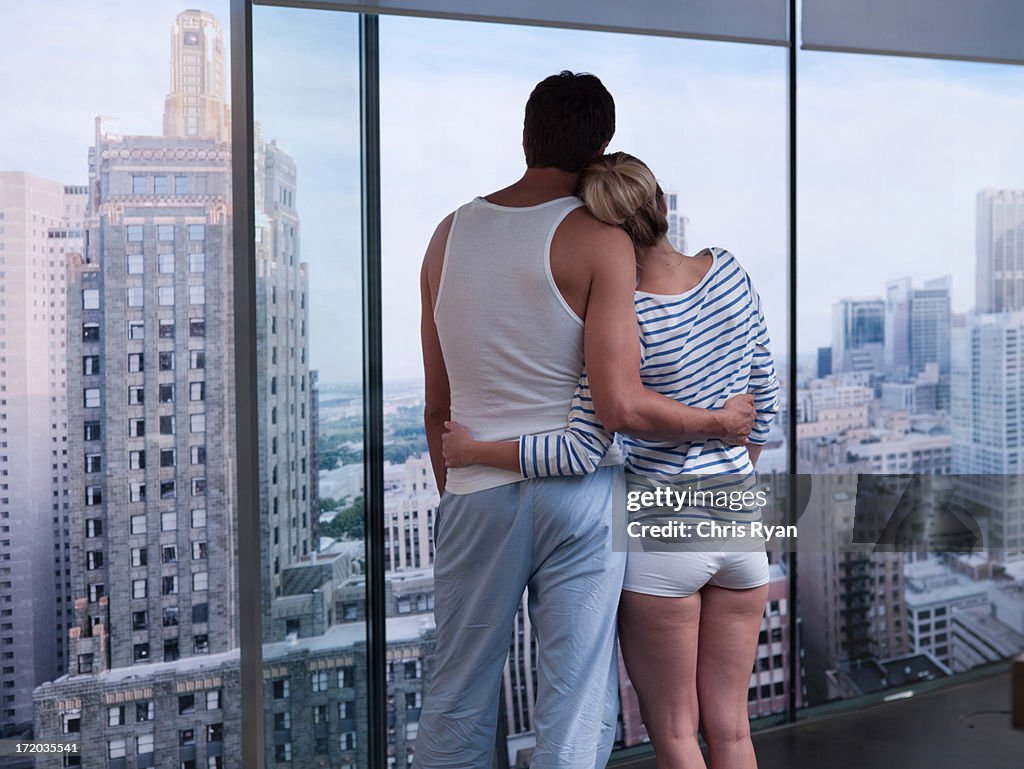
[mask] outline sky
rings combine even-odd
[[[523,105],[534,83],[560,68],[598,73],[617,100],[618,128],[610,149],[627,150],[647,161],[690,219],[689,250],[713,244],[730,249],[749,270],[762,296],[776,352],[785,352],[788,298],[787,59],[784,48],[502,25],[384,17],[381,21],[381,87],[385,377],[420,377],[418,271],[423,250],[436,223],[458,205],[511,183],[523,171],[520,138]],[[802,353],[829,342],[831,304],[843,297],[881,297],[886,281],[907,275],[919,281],[947,273],[954,275],[954,310],[967,311],[973,303],[975,195],[985,187],[1024,187],[1024,155],[1017,135],[1024,120],[1024,67],[800,51],[798,73],[798,348]],[[294,155],[298,169],[297,204],[302,221],[302,258],[310,264],[311,362],[325,382],[357,380],[361,367],[357,26],[352,15],[323,11],[257,7],[254,11],[254,110],[266,140],[277,139]],[[6,6],[0,34],[0,101],[11,106],[0,125],[0,169],[28,171],[69,183],[84,183],[95,115],[117,116],[122,133],[159,133],[168,73],[170,27],[177,12],[198,4],[193,0],[106,0],[100,4],[40,1]],[[198,3],[227,23],[227,1]]]

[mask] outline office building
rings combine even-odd
[[[884,353],[885,301],[878,299],[860,300],[844,299],[832,305],[832,372],[882,372]]]
[[[0,695],[0,736],[20,733],[32,725],[32,688],[63,673],[71,608],[67,389],[66,385],[67,341],[66,261],[82,251],[86,188],[63,184],[21,172],[0,172],[0,447]]]
[[[976,248],[976,313],[998,313],[1024,309],[1024,190],[1001,189],[986,189],[977,193]]]

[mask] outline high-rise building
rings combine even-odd
[[[667,236],[669,241],[679,253],[686,254],[688,246],[687,235],[689,220],[678,208],[678,195],[673,192],[665,192],[667,212],[668,229]]]
[[[832,374],[832,349],[829,345],[817,348],[816,369],[817,378],[822,379]]]
[[[178,15],[173,26],[171,36],[171,74],[170,90],[165,100],[163,130],[164,135],[170,137],[209,139],[221,142],[230,141],[230,109],[226,100],[226,53],[222,29],[213,14],[197,10],[187,10]]]
[[[0,397],[0,644],[3,665],[0,675],[0,736],[20,732],[32,725],[32,689],[64,671],[71,602],[67,434],[68,430],[66,375],[66,260],[82,250],[86,187],[66,185],[20,172],[0,172]]]
[[[844,299],[833,305],[832,320],[832,372],[882,372],[884,360],[885,302],[880,299],[858,300]]]
[[[977,199],[976,247],[976,313],[995,313],[1024,309],[1024,190],[988,189],[978,192]]]
[[[269,619],[273,598],[282,596],[282,574],[292,564],[307,558],[317,551],[315,493],[317,469],[313,462],[312,393],[309,370],[307,265],[300,260],[300,232],[296,201],[296,168],[293,160],[276,142],[264,143],[257,125],[256,244],[257,390],[261,410],[259,429],[261,549],[263,569],[262,599],[265,615]]]
[[[910,381],[923,372],[928,364],[937,364],[940,375],[948,374],[950,364],[951,276],[944,277],[926,282],[922,288],[913,288],[910,278],[891,281],[886,288],[884,345],[886,373],[900,381]]]
[[[1023,311],[971,316],[952,330],[951,422],[952,438],[952,471],[964,476],[965,492],[962,496],[973,514],[988,521],[989,546],[997,560],[1018,560],[1024,556],[1024,486],[1021,479],[1024,456],[1024,437],[1021,432],[1021,404],[1024,399],[1024,372],[1020,369],[1024,355],[1024,315]]]
[[[187,10],[177,18],[172,63],[174,92],[168,97],[164,136],[119,136],[106,121],[97,118],[95,143],[89,154],[88,215],[83,259],[71,259],[68,271],[67,363],[71,570],[74,616],[68,636],[68,674],[36,689],[36,739],[58,739],[73,729],[95,755],[83,758],[82,766],[114,765],[127,754],[139,756],[137,766],[153,766],[153,753],[218,768],[238,753],[236,512],[234,494],[234,368],[229,143],[200,116],[194,131],[190,118],[194,33],[214,58],[201,89],[208,114],[225,114],[223,72],[219,27],[209,15]],[[205,705],[201,719],[195,712],[199,698]]]

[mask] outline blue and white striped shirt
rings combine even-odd
[[[732,254],[721,248],[711,248],[712,265],[697,286],[680,295],[662,295],[636,291],[635,302],[641,338],[641,380],[647,388],[691,406],[710,409],[719,408],[732,396],[753,393],[757,416],[749,439],[751,444],[764,444],[779,404],[779,386],[769,346],[769,337],[759,298],[751,280]],[[594,411],[586,371],[581,375],[570,409],[566,430],[555,433],[521,436],[519,443],[521,472],[526,477],[581,475],[594,472],[614,439],[602,426]],[[728,445],[717,439],[687,442],[657,441],[623,436],[627,472],[645,476],[733,474],[746,476],[754,472],[745,447]]]

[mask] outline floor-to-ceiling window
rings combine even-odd
[[[362,335],[358,38],[357,17],[351,14],[258,7],[253,14],[253,84],[257,357],[259,412],[261,581],[265,766],[367,766],[367,640],[366,625]]]
[[[227,2],[160,2],[36,3],[3,8],[0,94],[8,107],[0,134],[0,452],[0,735],[78,747],[36,756],[36,766],[227,767],[240,750],[240,731],[234,344],[229,14]]]
[[[800,472],[812,476],[811,500],[801,521],[797,615],[801,620],[808,705],[942,678],[1011,656],[1024,647],[1020,559],[1022,550],[1020,500],[1012,481],[1020,471],[1019,357],[1021,232],[1024,221],[1024,156],[1015,147],[1015,127],[1024,117],[1024,72],[1015,66],[806,51],[798,52],[798,298],[798,396],[795,409]]]
[[[678,250],[692,254],[709,245],[732,250],[751,274],[763,298],[778,366],[785,371],[787,351],[788,199],[787,54],[784,48],[632,35],[452,21],[382,17],[380,30],[381,163],[386,465],[385,548],[386,577],[397,602],[388,606],[389,678],[390,682],[388,751],[401,766],[414,749],[419,710],[432,648],[428,630],[432,605],[432,524],[438,500],[422,427],[423,387],[419,337],[419,269],[424,249],[437,223],[465,202],[508,185],[526,170],[521,145],[523,109],[534,84],[563,68],[597,74],[616,99],[617,131],[609,149],[631,152],[649,164],[669,196],[672,237]],[[503,680],[501,729],[507,735],[508,761],[515,766],[533,745],[533,704],[537,650],[526,610],[518,615]],[[784,642],[787,578],[779,553],[773,553],[772,593],[750,691],[751,716],[784,712],[787,704]],[[646,739],[634,694],[623,670],[619,745],[633,745]],[[786,471],[786,427],[779,423],[763,456],[764,468]]]

